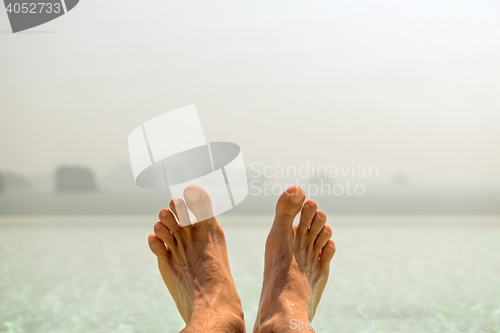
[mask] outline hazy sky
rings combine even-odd
[[[247,164],[257,161],[265,165],[303,165],[307,160],[324,165],[346,165],[352,163],[378,166],[383,179],[403,171],[415,184],[500,185],[500,6],[494,1],[250,1],[115,1],[81,0],[76,8],[59,19],[23,33],[11,34],[4,7],[0,10],[0,169],[27,174],[51,171],[60,164],[87,165],[102,173],[128,160],[127,138],[132,129],[152,117],[185,105],[196,104],[208,140],[234,142],[240,144]]]

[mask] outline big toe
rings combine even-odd
[[[215,216],[213,209],[212,201],[210,196],[208,192],[201,186],[196,184],[191,184],[185,188],[184,193],[183,191],[185,201],[187,205],[196,218],[197,222],[205,221]]]
[[[285,191],[280,197],[277,203],[276,210],[276,215],[273,227],[278,229],[287,228],[291,227],[294,219],[301,209],[303,203],[305,199],[305,193],[303,189],[297,186],[292,186]]]

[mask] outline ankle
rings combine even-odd
[[[245,332],[245,326],[244,317],[241,305],[236,305],[231,307],[230,306],[220,307],[215,306],[211,307],[195,307],[191,318],[185,329],[181,332],[189,333],[187,332],[229,332],[236,333]]]
[[[294,328],[294,322],[309,322],[311,321],[309,313],[307,308],[307,304],[293,302],[283,297],[280,297],[274,300],[272,304],[261,304],[259,307],[258,314],[254,328],[254,333],[261,332],[275,332],[277,328]]]
[[[228,331],[226,332],[242,333],[246,332],[246,330],[244,318],[242,310],[241,313],[231,312],[229,312],[223,315],[224,318],[221,321],[222,326],[219,327],[224,328]]]
[[[299,329],[300,332],[313,332],[311,323],[307,316],[298,316],[282,313],[278,313],[271,316],[266,319],[262,319],[258,318],[254,326],[253,333],[260,333],[283,332],[288,332],[291,330]]]
[[[234,314],[226,314],[223,318],[216,321],[212,321],[207,318],[193,318],[188,324],[181,332],[186,333],[212,332],[231,333],[246,333],[244,319]]]

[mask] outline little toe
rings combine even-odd
[[[158,258],[167,258],[168,254],[168,251],[166,247],[164,242],[157,237],[156,235],[152,234],[150,234],[148,238],[148,242],[151,250]]]
[[[297,227],[297,234],[301,234],[302,235],[308,232],[310,226],[312,222],[315,215],[317,208],[317,203],[311,200],[307,200],[302,207],[300,220]]]
[[[320,262],[323,264],[328,265],[331,261],[336,251],[336,249],[334,241],[330,239],[323,248],[321,253]]]
[[[330,226],[326,225],[324,225],[322,229],[318,235],[315,241],[314,246],[316,254],[320,254],[319,253],[323,248],[331,237],[332,235],[332,230]]]
[[[326,215],[322,210],[318,210],[315,215],[310,227],[308,234],[308,235],[311,239],[313,242],[322,229],[326,222]]]

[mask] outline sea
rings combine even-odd
[[[371,332],[375,331],[412,332],[492,332],[499,331],[500,309],[500,216],[496,215],[341,215],[329,214],[328,223],[332,228],[337,251],[332,263],[329,281],[312,325],[316,332]],[[84,332],[89,333],[130,332],[180,332],[184,324],[159,274],[155,257],[149,250],[147,238],[158,218],[153,215],[0,215],[0,332]],[[256,314],[262,281],[265,241],[273,219],[272,215],[228,215],[218,217],[226,235],[231,269],[243,305],[247,330],[251,333]],[[299,332],[298,322],[289,327]]]

